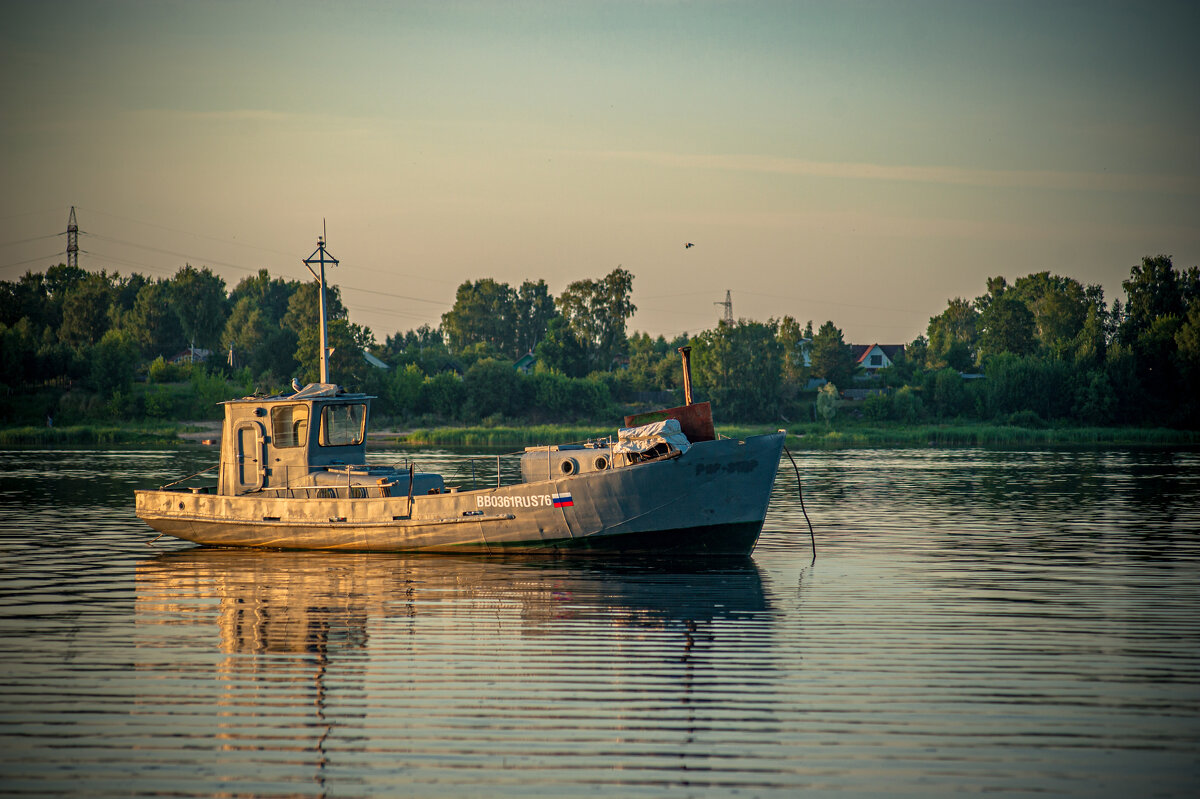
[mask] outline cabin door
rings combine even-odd
[[[264,463],[262,426],[257,423],[240,424],[235,431],[235,493],[239,494],[260,489],[263,484]]]

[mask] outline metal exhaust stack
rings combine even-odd
[[[681,354],[682,359],[685,403],[685,405],[693,405],[693,399],[690,368],[690,346],[682,346],[676,350]]]

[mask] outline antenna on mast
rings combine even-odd
[[[303,262],[317,278],[317,272],[313,270],[313,264],[320,264],[320,271],[318,279],[320,284],[320,383],[329,383],[328,357],[331,352],[328,346],[328,338],[325,269],[326,264],[337,266],[340,262],[325,250],[324,223],[323,218],[323,234],[318,240],[317,249]]]

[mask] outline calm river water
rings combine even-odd
[[[933,449],[797,453],[817,542],[815,566],[790,464],[785,458],[762,539],[752,559],[740,562],[506,560],[207,550],[153,536],[132,514],[132,493],[212,464],[215,451],[0,451],[0,794],[8,796],[637,796],[946,795],[993,790],[1008,795],[1195,796],[1200,784],[1200,453],[1159,451],[1008,451]],[[433,450],[414,454],[426,466],[470,475],[464,456]],[[374,459],[389,463],[414,453],[384,452]]]

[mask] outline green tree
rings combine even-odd
[[[0,380],[8,387],[18,386],[36,379],[40,370],[38,362],[38,339],[28,318],[24,316],[10,327],[0,322]]]
[[[1076,338],[1085,323],[1090,302],[1088,291],[1079,281],[1044,271],[1019,278],[1012,288],[1013,295],[1024,303],[1032,313],[1036,338],[1050,354],[1059,357],[1067,357],[1073,350]]]
[[[588,374],[590,364],[585,346],[575,335],[565,318],[558,316],[550,321],[545,337],[538,344],[535,351],[539,367],[571,377],[582,377]]]
[[[962,378],[957,370],[952,367],[948,367],[925,374],[924,396],[929,397],[932,412],[940,418],[950,418],[966,414],[970,411],[970,398]]]
[[[927,359],[929,368],[940,369],[948,366],[958,371],[966,371],[972,368],[976,361],[978,312],[971,303],[961,298],[949,300],[947,309],[937,316],[929,319]]]
[[[171,295],[175,312],[178,316],[186,341],[195,347],[216,350],[220,344],[220,336],[226,322],[227,300],[224,280],[215,274],[207,267],[197,269],[189,264],[179,270],[172,279]]]
[[[254,376],[265,377],[270,382],[288,382],[284,379],[297,374],[297,364],[294,354],[298,350],[299,337],[290,329],[283,327],[279,319],[272,319],[269,308],[265,310],[254,296],[244,294],[233,307],[221,338],[222,353],[227,353],[232,349],[236,366],[249,368]]]
[[[421,386],[418,407],[421,412],[436,414],[448,419],[459,418],[465,393],[462,379],[454,372],[443,372],[425,379]]]
[[[817,412],[830,428],[832,425],[832,421],[837,412],[839,394],[837,386],[830,382],[821,386],[817,393],[816,406]]]
[[[779,323],[777,336],[781,352],[782,364],[782,380],[789,398],[806,385],[810,376],[811,368],[805,364],[805,356],[812,338],[805,336],[797,321],[790,316],[784,316]],[[811,320],[808,325],[811,329]]]
[[[88,273],[85,278],[73,284],[64,297],[62,308],[62,321],[59,330],[59,339],[78,350],[99,341],[110,326],[109,311],[113,295],[112,288],[106,273]]]
[[[300,283],[288,299],[287,311],[281,321],[283,327],[292,331],[299,337],[304,331],[310,329],[319,330],[320,320],[320,284],[315,281]],[[348,318],[347,312],[340,298],[340,290],[336,285],[326,285],[326,314],[329,321]]]
[[[842,332],[830,321],[825,321],[813,337],[810,347],[811,369],[813,376],[823,378],[830,383],[845,385],[849,383],[858,368],[853,355],[853,349],[844,342]]]
[[[319,284],[313,282],[292,309],[292,298],[302,290],[300,282],[271,279],[267,270],[260,270],[256,275],[243,279],[230,295],[231,310],[221,338],[222,351],[226,353],[232,348],[235,362],[250,369],[253,374],[270,382],[286,382],[285,378],[296,374],[298,365],[294,357],[299,341],[299,330],[317,327],[319,320]],[[345,313],[336,289],[327,289],[327,304],[335,305],[331,318],[344,318]]]
[[[1129,349],[1142,395],[1143,417],[1185,424],[1191,415],[1191,400],[1196,391],[1184,382],[1190,374],[1181,368],[1177,339],[1189,310],[1200,277],[1194,267],[1181,274],[1174,267],[1169,256],[1144,257],[1142,264],[1131,269],[1130,279],[1123,282],[1127,297],[1117,337],[1118,342]]]
[[[740,320],[732,325],[721,322],[716,328],[702,333],[692,340],[694,371],[698,388],[704,390],[725,416],[740,420],[765,420],[777,418],[779,413],[782,381],[782,349],[776,337],[777,324],[773,321],[765,324]]]
[[[518,358],[533,350],[546,333],[549,323],[557,314],[555,303],[544,280],[528,281],[522,283],[513,298],[513,310],[514,346],[507,354],[514,358]]]
[[[27,272],[23,277],[15,281],[0,281],[0,323],[10,327],[23,318],[28,319],[30,323],[39,329],[46,326],[47,322],[44,317],[48,303],[48,297],[42,275]]]
[[[333,383],[349,387],[362,387],[367,379],[367,369],[375,369],[364,360],[363,353],[374,346],[374,339],[370,329],[349,322],[345,319],[335,319],[327,323],[328,333],[328,345],[332,351],[329,357],[329,379]],[[307,328],[299,335],[295,358],[302,373],[302,382],[316,382],[320,379],[319,328]]]
[[[245,298],[250,298],[257,309],[264,313],[266,318],[278,324],[289,311],[291,297],[300,287],[300,281],[286,281],[282,279],[272,279],[267,270],[262,269],[254,275],[246,277],[230,292],[229,303],[232,308]],[[314,289],[318,285],[313,283]]]
[[[608,371],[624,350],[626,341],[626,323],[636,310],[631,300],[633,275],[619,266],[601,280],[582,280],[571,283],[557,300],[558,307],[570,330],[583,349],[591,371]]]
[[[1076,335],[1072,345],[1075,360],[1078,366],[1088,369],[1099,368],[1104,362],[1108,346],[1110,322],[1103,297],[1103,289],[1098,286],[1089,286],[1087,290],[1088,294],[1088,304],[1083,324]]]
[[[42,323],[52,326],[57,330],[61,323],[63,306],[66,296],[70,294],[76,286],[88,278],[88,273],[80,267],[59,264],[46,270],[45,277],[38,275],[33,278],[40,284],[40,291],[47,301],[46,307]]]
[[[1034,315],[1022,300],[1012,291],[1001,291],[992,297],[978,318],[980,359],[985,359],[989,356],[1004,353],[1023,355],[1032,353],[1037,348],[1034,336],[1035,326]]]
[[[145,284],[140,288],[129,313],[123,319],[121,328],[128,332],[138,346],[143,358],[152,359],[159,356],[170,357],[181,351],[188,345],[179,317],[175,312],[171,282],[159,280]]]
[[[1078,371],[1071,362],[1048,355],[1035,355],[1022,357],[1007,353],[991,358],[987,363],[987,378],[983,383],[983,403],[985,412],[995,418],[1028,410],[1044,420],[1069,416],[1076,403]]]
[[[892,397],[891,410],[893,418],[904,423],[913,424],[921,419],[923,412],[923,403],[920,396],[914,388],[906,385],[898,389]]]
[[[420,388],[426,377],[425,373],[416,364],[411,363],[393,369],[387,382],[386,395],[392,413],[401,414],[411,414],[415,412],[418,406],[420,395]]]
[[[433,328],[428,325],[423,325],[417,329],[388,336],[383,346],[374,354],[394,366],[400,367],[410,364],[416,364],[427,376],[445,371],[462,371],[461,364],[450,353],[446,345],[440,328]]]
[[[487,278],[482,280],[464,282],[457,289],[454,306],[442,316],[442,327],[451,353],[458,355],[474,345],[483,344],[492,352],[499,354],[511,354],[517,349],[516,336],[514,293],[507,284]]]
[[[1095,425],[1106,425],[1116,422],[1118,410],[1118,401],[1116,393],[1107,372],[1103,369],[1097,369],[1084,374],[1085,380],[1077,393],[1072,415],[1078,420]]]
[[[1200,377],[1200,302],[1192,302],[1187,314],[1175,336],[1175,341],[1179,358],[1184,369],[1196,377]],[[1192,383],[1193,387],[1200,386],[1200,383]]]
[[[138,352],[136,344],[128,334],[119,330],[109,330],[89,352],[90,372],[90,380],[95,389],[103,396],[111,396],[118,392],[128,393],[133,380],[138,360]]]
[[[1144,257],[1141,264],[1132,267],[1130,278],[1122,283],[1127,296],[1124,319],[1119,334],[1124,343],[1133,344],[1157,319],[1167,317],[1182,318],[1185,309],[1183,295],[1180,289],[1180,276],[1173,266],[1171,256],[1160,255],[1153,257]]]
[[[526,401],[523,391],[522,376],[514,369],[511,361],[486,358],[478,361],[469,368],[463,378],[463,383],[465,405],[463,411],[466,416],[477,421],[496,415],[512,416],[524,411]]]
[[[133,273],[127,279],[115,273],[110,280],[112,299],[110,313],[113,317],[114,327],[119,320],[121,315],[132,310],[135,301],[142,288],[152,282],[143,275]]]

